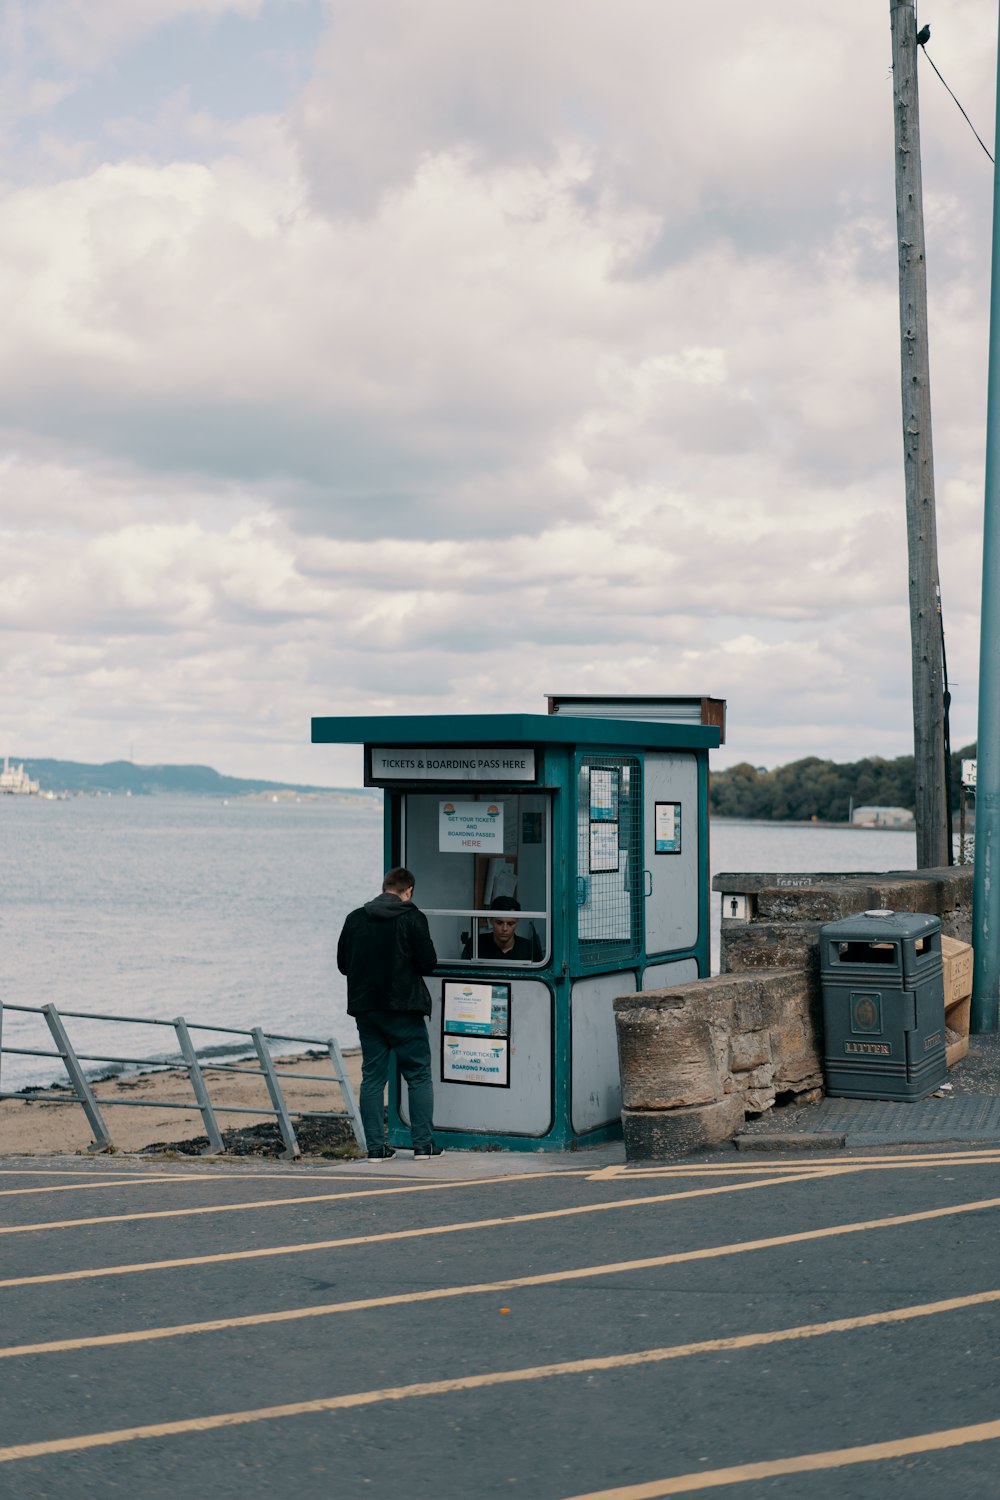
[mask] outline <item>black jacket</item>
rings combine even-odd
[[[404,902],[396,893],[386,892],[349,914],[340,935],[337,954],[338,969],[347,977],[347,1011],[352,1016],[376,1010],[413,1011],[429,1016],[431,1009],[430,993],[421,976],[432,972],[438,962],[425,915],[411,902]]]

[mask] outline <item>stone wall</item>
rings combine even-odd
[[[717,876],[712,887],[724,895],[719,976],[618,998],[615,1007],[623,1096],[622,1119],[628,1160],[665,1159],[734,1136],[749,1114],[761,1114],[778,1102],[808,1102],[822,1092],[822,1005],[819,981],[819,930],[825,923],[872,908],[938,914],[944,933],[967,942],[971,936],[972,869],[960,868],[872,875],[730,874]]]
[[[972,905],[972,865],[941,869],[880,874],[721,874],[713,882],[713,889],[722,893],[720,971],[739,972],[755,969],[802,967],[815,969],[818,959],[818,931],[823,924],[867,910],[882,909],[939,915],[944,933],[965,942],[971,941]],[[742,915],[729,917],[733,896]]]
[[[718,976],[665,989],[626,996],[614,1001],[623,1093],[622,1119],[628,1159],[664,1158],[732,1137],[741,1128],[748,1113],[761,1114],[779,1098],[805,1100],[819,1098],[823,1077],[816,1037],[822,1033],[816,989],[805,970],[788,968]]]

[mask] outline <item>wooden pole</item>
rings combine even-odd
[[[920,869],[949,864],[950,814],[946,797],[944,734],[944,696],[930,399],[926,275],[918,111],[916,17],[914,0],[890,0],[894,93],[897,229],[899,264],[902,405],[911,641],[916,806],[917,864]]]

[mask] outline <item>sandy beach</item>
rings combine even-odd
[[[190,1084],[183,1070],[158,1070],[109,1080],[93,1086],[116,1151],[136,1152],[158,1143],[179,1144],[205,1135],[205,1128],[197,1106],[182,1110],[155,1106],[160,1101],[186,1102],[194,1099]],[[35,1102],[12,1099],[0,1101],[0,1155],[54,1155],[87,1151],[93,1138],[83,1107],[75,1103]],[[286,1103],[293,1117],[298,1109],[339,1110],[344,1107],[328,1056],[298,1056],[275,1060],[280,1072],[294,1075],[281,1080]],[[273,1114],[226,1114],[222,1108],[268,1109],[270,1102],[263,1077],[206,1067],[203,1072],[221,1131],[274,1121]],[[356,1100],[360,1083],[360,1050],[351,1048],[343,1054],[348,1079]],[[147,1100],[152,1107],[129,1107],[129,1101]],[[303,1078],[304,1074],[323,1075],[318,1080]]]

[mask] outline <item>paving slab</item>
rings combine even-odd
[[[1000,1145],[1000,1100],[994,1096],[953,1096],[946,1098],[933,1097],[913,1102],[880,1101],[827,1098],[807,1112],[799,1110],[793,1128],[745,1132],[734,1141],[739,1150],[801,1149],[810,1147],[912,1145],[936,1142]]]

